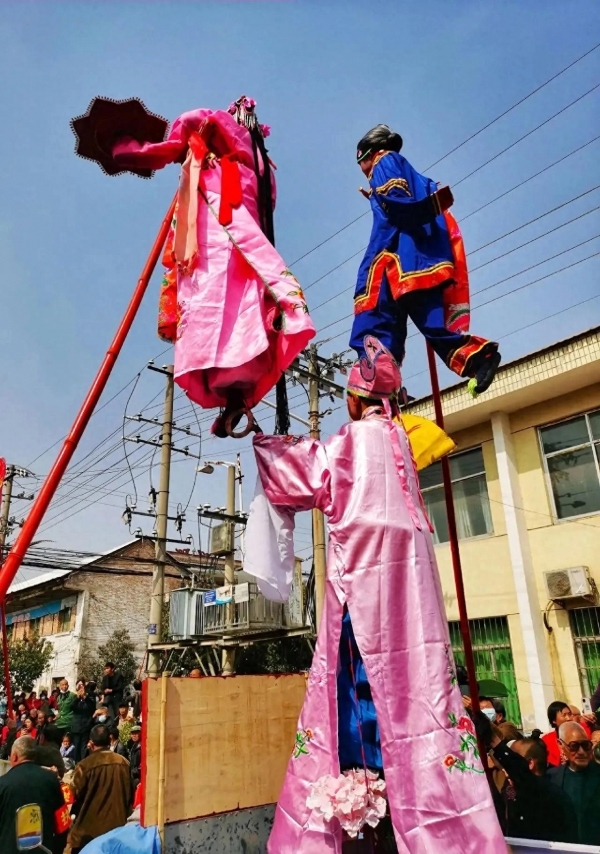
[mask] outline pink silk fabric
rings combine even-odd
[[[506,854],[507,847],[498,824],[486,777],[476,751],[471,721],[465,716],[454,668],[445,611],[432,542],[405,431],[378,410],[367,410],[365,419],[346,425],[324,444],[315,440],[259,435],[253,440],[260,476],[267,498],[277,507],[301,512],[317,506],[328,516],[329,533],[326,602],[298,730],[302,750],[295,749],[289,763],[268,846],[269,854],[342,854],[342,835],[339,825],[326,823],[306,806],[312,783],[327,774],[338,775],[337,665],[343,607],[347,605],[377,711],[390,810],[399,854]]]
[[[197,110],[178,117],[166,142],[141,145],[133,140],[120,141],[113,149],[114,160],[124,168],[142,165],[155,169],[186,158],[180,186],[180,202],[174,234],[174,254],[177,261],[177,303],[175,355],[175,379],[193,401],[206,408],[225,405],[229,389],[239,389],[248,407],[256,405],[269,391],[315,334],[301,288],[259,226],[258,191],[250,133],[224,111]],[[232,223],[225,228],[218,221],[221,193],[221,154],[234,154],[240,173],[243,203],[233,210]],[[188,138],[209,118],[216,123],[217,131],[213,136],[217,157],[209,168],[201,169],[188,153]]]

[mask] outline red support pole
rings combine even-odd
[[[12,690],[10,677],[9,660],[8,642],[6,626],[6,613],[5,602],[0,607],[1,620],[2,638],[3,662],[6,697],[8,714],[11,719],[15,717],[14,712]]]
[[[41,489],[33,503],[29,514],[13,546],[0,570],[0,603],[4,603],[9,587],[17,573],[19,568],[78,445],[111,374],[112,370],[137,314],[168,234],[174,211],[176,200],[175,196],[161,225],[159,231],[125,313],[97,374],[66,439]]]
[[[449,462],[446,456],[441,460],[450,545],[460,622],[460,627],[469,682],[469,688],[472,710],[476,713],[480,712],[479,691],[476,678],[475,663],[469,625],[463,575],[459,547]],[[427,354],[430,373],[436,422],[440,428],[444,430],[444,421],[435,354],[429,343],[427,343]],[[480,743],[479,750],[485,767],[486,755]]]

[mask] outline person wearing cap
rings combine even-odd
[[[406,840],[419,839],[419,850],[436,852],[443,837],[444,854],[505,854],[506,849],[477,750],[472,722],[464,713],[454,666],[432,539],[405,430],[394,420],[401,381],[399,368],[390,351],[372,336],[363,341],[365,356],[354,365],[349,375],[347,403],[350,421],[324,443],[312,438],[256,435],[253,442],[260,478],[246,532],[246,571],[256,576],[261,592],[273,601],[287,600],[294,570],[293,514],[318,508],[328,517],[329,543],[324,607],[305,700],[268,847],[269,854],[307,854],[320,850],[341,854],[342,830],[312,799],[316,784],[349,768],[384,771],[391,822],[399,851],[408,851]]]
[[[474,395],[485,391],[491,383],[500,362],[497,343],[469,334],[470,303],[467,266],[464,246],[458,225],[449,212],[453,197],[449,187],[438,188],[433,180],[417,172],[400,153],[403,143],[402,137],[381,123],[370,130],[358,143],[357,162],[369,182],[369,191],[361,191],[369,199],[373,215],[371,238],[358,273],[354,303],[355,314],[350,343],[360,357],[364,355],[362,344],[365,334],[376,335],[401,364],[404,359],[408,317],[444,363],[461,377],[473,378],[468,388]]]

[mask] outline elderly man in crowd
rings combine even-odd
[[[589,845],[600,845],[600,766],[593,761],[593,745],[586,732],[579,723],[568,721],[558,727],[558,741],[566,761],[559,767],[551,768],[549,772],[552,782],[568,794],[575,808],[578,830],[577,842]]]
[[[18,850],[16,839],[16,811],[25,806],[35,806],[39,808],[42,821],[42,844],[53,854],[63,854],[70,822],[69,814],[56,774],[35,764],[37,746],[33,738],[24,735],[14,742],[10,756],[11,769],[0,779],[0,853],[5,854],[17,854]]]

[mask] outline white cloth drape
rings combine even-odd
[[[293,535],[295,522],[293,511],[275,507],[268,499],[258,476],[254,497],[250,505],[249,516],[245,534],[245,556],[244,570],[256,577],[260,592],[269,600],[286,603],[289,597],[293,579],[295,561]]]

